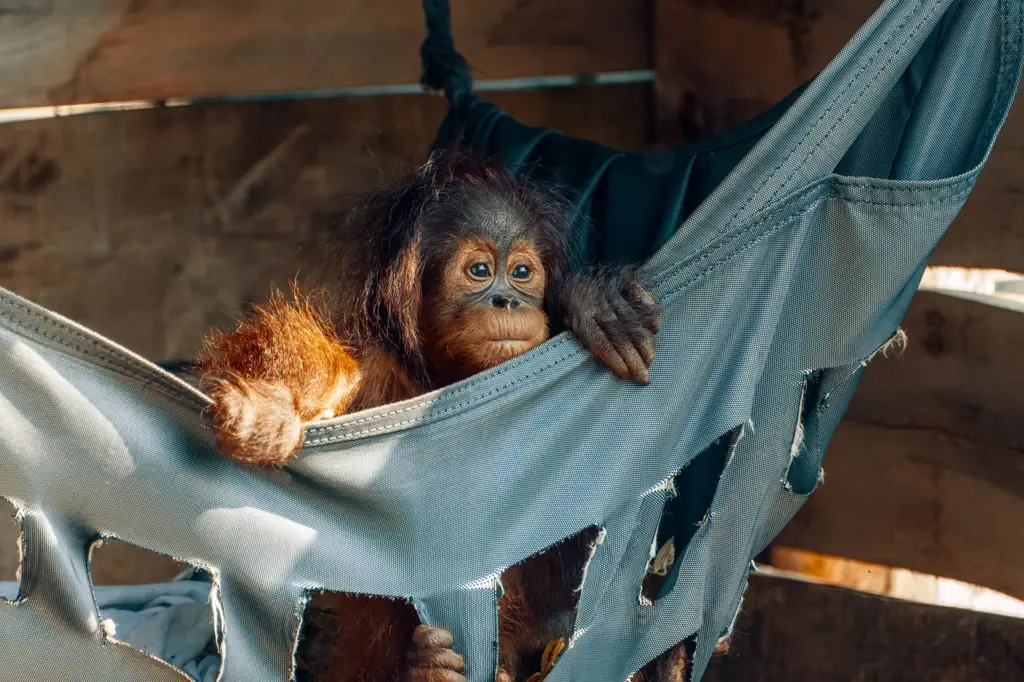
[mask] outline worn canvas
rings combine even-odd
[[[1011,105],[1020,77],[1024,13],[1020,0],[887,0],[821,74],[770,112],[731,133],[685,148],[631,154],[519,124],[472,93],[464,79],[445,81],[453,105],[437,144],[467,144],[519,168],[537,168],[572,193],[579,209],[575,238],[587,261],[641,261],[664,313],[650,387],[617,380],[565,334],[480,375],[432,394],[310,426],[302,455],[280,470],[252,470],[218,455],[202,412],[208,398],[122,347],[7,291],[0,290],[0,494],[17,506],[24,544],[18,598],[0,605],[0,679],[181,681],[184,674],[121,643],[101,622],[89,580],[88,547],[99,536],[114,537],[209,569],[225,682],[289,680],[303,606],[311,589],[352,591],[412,600],[425,622],[451,628],[472,682],[493,682],[496,666],[496,607],[502,570],[591,524],[605,529],[587,570],[572,642],[547,679],[621,682],[670,645],[693,636],[696,681],[737,613],[752,557],[782,528],[818,484],[822,456],[868,359],[894,335],[934,246],[967,199]],[[656,538],[675,540],[678,558],[657,600],[640,599],[640,587]]]

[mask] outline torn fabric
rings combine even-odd
[[[589,525],[607,529],[588,566],[575,633],[546,682],[620,682],[671,645],[696,633],[695,681],[737,612],[751,559],[794,514],[819,481],[822,456],[860,376],[860,365],[887,341],[900,324],[932,249],[967,200],[1015,95],[1021,69],[1022,6],[1008,0],[887,0],[821,75],[762,117],[718,138],[665,153],[626,153],[521,124],[452,83],[453,108],[438,144],[461,143],[501,156],[516,169],[537,166],[574,194],[581,217],[574,235],[587,261],[641,260],[664,315],[649,387],[618,381],[566,335],[445,390],[309,427],[303,454],[281,470],[253,471],[218,455],[203,411],[206,396],[103,338],[4,290],[0,295],[0,492],[22,510],[24,557],[20,602],[0,605],[0,679],[33,669],[39,679],[183,680],[182,674],[127,647],[105,646],[86,566],[86,548],[98,535],[111,536],[213,571],[219,578],[225,682],[288,680],[302,605],[310,589],[353,591],[411,599],[429,622],[450,628],[467,659],[469,682],[494,682],[497,573]],[[662,595],[650,602],[638,600],[652,542],[668,509],[706,495],[711,504],[670,534],[680,540]],[[723,437],[750,422],[713,479],[688,464]],[[815,370],[817,389],[800,404],[807,370]],[[790,457],[797,423],[804,428],[798,456]],[[672,500],[659,484],[679,471]]]

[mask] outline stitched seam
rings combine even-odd
[[[348,433],[314,439],[309,439],[305,442],[310,446],[321,444],[346,440],[378,432],[385,432],[429,419],[433,421],[442,418],[446,415],[487,399],[497,394],[503,393],[513,386],[532,379],[539,374],[572,358],[572,354],[557,359],[532,371],[527,374],[507,382],[501,386],[493,388],[486,392],[469,398],[459,403],[430,414],[395,423]],[[435,399],[424,404],[429,404],[437,401]],[[412,408],[407,408],[400,411],[407,411]],[[335,429],[341,427],[326,427]]]
[[[1004,49],[1000,52],[1000,64],[997,78],[998,82],[996,91],[993,96],[993,106],[990,112],[988,121],[985,126],[986,130],[990,131],[994,124],[993,121],[1005,107],[999,101],[1004,98],[1010,86],[1007,81],[1006,74],[1010,67],[1009,53],[1017,54],[1019,45],[1024,41],[1024,21],[1016,21],[1017,35],[1015,42],[1005,39],[1006,23],[1006,10],[1003,15],[1002,27],[1004,38],[1001,45]],[[797,145],[794,150],[769,176],[759,187],[743,206],[730,218],[729,223],[733,222],[738,215],[749,206],[754,196],[773,178],[786,162],[793,156],[823,119],[825,115],[841,98],[860,74],[885,46],[889,41],[885,41],[867,61],[863,67],[852,77],[843,90],[830,104],[820,118],[816,121]],[[791,174],[775,191],[765,205],[770,206],[778,194],[792,178],[807,162],[852,109],[869,87],[879,76],[881,72],[876,72],[875,76],[862,90],[825,135]],[[942,186],[914,187],[890,187],[874,183],[849,183],[843,182],[842,177],[834,174],[830,177],[835,181],[840,182],[846,187],[906,193],[914,193],[931,190]],[[934,7],[923,18],[903,43],[883,66],[883,68],[893,61],[906,45],[935,11]],[[667,270],[657,277],[655,281],[661,281],[674,271],[689,264],[689,262],[675,265],[672,270]],[[965,183],[974,182],[974,174],[946,187],[951,190]],[[898,28],[899,30],[911,20],[909,14],[907,18]],[[1001,0],[999,5],[1005,9],[1006,5],[1005,0]],[[897,204],[880,203],[876,205],[893,205]],[[1011,50],[1006,50],[1007,44],[1011,46]],[[985,136],[989,136],[991,132],[986,132]],[[918,5],[922,4],[923,0]]]
[[[999,101],[1007,92],[1006,73],[1009,69],[1008,48],[1011,42],[1008,38],[1007,31],[1008,15],[1005,0],[1000,0],[999,4],[1000,12],[1000,32],[1001,36],[1000,47],[1000,61],[997,78],[997,89],[993,105],[986,120],[984,137],[989,137],[989,133],[996,124],[996,118],[1003,107],[999,106]],[[1018,22],[1018,42],[1020,38],[1021,22]]]
[[[1010,22],[1011,11],[1006,0],[1000,0],[999,4],[1000,12],[1000,31],[1001,35],[1000,50],[1000,64],[996,94],[993,99],[994,103],[986,123],[985,137],[991,138],[993,129],[998,125],[998,120],[1005,115],[1008,104],[999,100],[1004,99],[1012,92],[1013,86],[1006,77],[1013,63],[1019,61],[1021,43],[1024,42],[1024,17],[1019,16],[1017,21],[1015,38],[1011,40],[1007,29]],[[986,148],[990,147],[992,143],[990,138],[986,143]]]
[[[900,187],[863,181],[859,182],[851,182],[846,180],[847,176],[832,173],[828,178],[846,188],[866,189],[877,191],[912,193],[918,193],[932,191],[939,189],[950,190],[974,180],[973,174],[969,176],[950,184],[943,184],[942,179],[935,184],[913,187]],[[904,202],[893,202],[889,205],[895,206],[904,205],[916,205],[920,202],[908,200]],[[932,182],[925,180],[912,180],[909,182]],[[884,183],[885,179],[875,179]]]
[[[751,223],[731,235],[712,242],[700,256],[671,265],[660,273],[652,278],[652,284],[656,286],[662,283],[680,271],[712,257],[714,253],[721,250],[779,214],[786,212],[788,205],[788,201],[786,206],[768,206],[763,213],[754,217]],[[933,187],[915,187],[887,188],[865,183],[848,183],[838,179],[841,176],[830,176],[814,183],[802,193],[806,195],[814,192],[830,181],[839,182],[844,188],[848,188],[916,193],[937,189],[956,192],[961,187],[975,182],[976,178],[973,174],[955,183]],[[851,198],[845,198],[852,203],[873,203],[877,205],[897,207],[926,205],[934,202],[874,202]],[[825,194],[822,198],[843,198],[839,194]],[[957,193],[949,196],[961,196]]]
[[[779,164],[773,170],[727,222],[727,226],[732,225],[736,219],[753,201],[756,196],[778,173],[787,162],[796,155],[800,148],[824,120],[860,76],[889,43],[892,37],[908,24],[913,15],[923,4],[924,0],[918,0],[913,10],[909,13],[904,21],[895,28],[870,57],[865,60],[861,67],[849,80],[838,95],[834,97],[826,108],[797,144],[789,155]],[[838,125],[860,99],[868,87],[864,88],[846,111],[840,115],[834,126],[823,137],[815,149],[820,146],[822,142]],[[883,66],[888,65],[913,37],[930,14],[934,11],[934,7],[903,43]],[[794,174],[806,164],[813,153],[813,149],[793,173]],[[777,189],[767,203],[774,199],[779,190]],[[786,184],[792,178],[792,174],[780,188]],[[880,75],[880,70],[876,72],[875,79]]]
[[[747,208],[757,195],[777,174],[782,168],[797,152],[800,148],[853,85],[857,79],[875,59],[890,41],[892,35],[903,28],[909,21],[913,13],[922,5],[924,0],[920,0],[904,21],[883,42],[870,57],[865,60],[861,67],[847,82],[840,93],[834,97],[826,108],[797,144],[789,155],[779,164],[773,170],[728,221],[726,225],[731,225],[740,214]],[[807,157],[798,168],[802,168],[807,163]],[[838,119],[841,121],[845,113]],[[772,197],[776,196],[778,188]],[[860,99],[859,95],[854,104]],[[908,42],[913,34],[907,38]]]
[[[88,350],[73,342],[44,331],[42,325],[35,326],[7,315],[0,314],[0,318],[24,330],[68,348],[97,362],[108,369],[129,377],[145,382],[164,395],[189,405],[202,406],[200,402],[179,391],[175,386],[167,384],[164,378],[147,371],[142,367],[128,364],[130,359],[117,357],[116,350],[108,347],[96,340],[54,319],[35,311],[0,293],[0,299],[12,307],[46,323],[52,325],[100,350]]]
[[[111,360],[103,354],[93,352],[57,336],[46,333],[42,329],[11,318],[6,318],[11,324],[77,352],[111,371],[124,376],[141,381],[163,395],[188,406],[201,407],[205,406],[199,401],[190,399],[187,395],[177,392],[174,387],[169,388],[149,375],[144,373],[136,372],[129,368]]]
[[[503,385],[474,396],[442,410],[399,422],[342,434],[306,440],[306,444],[311,446],[343,441],[377,433],[392,431],[419,422],[439,420],[451,413],[488,399],[497,393],[501,393],[518,384],[529,380],[541,373],[572,358],[575,353],[557,359]],[[863,200],[844,199],[836,194],[828,194],[818,198],[810,205],[723,259],[717,261],[705,270],[666,292],[661,298],[667,300],[701,279],[717,268],[729,262],[758,243],[790,225],[806,214],[814,210],[824,201],[841,199],[849,203],[896,207],[909,205]],[[955,195],[908,206],[921,206],[954,203],[969,195],[970,188]],[[362,422],[377,420],[437,402],[439,398],[435,398],[382,415],[363,418]],[[323,433],[327,431],[341,429],[355,423],[326,427],[313,433]],[[466,386],[460,392],[472,387]]]
[[[726,237],[720,237],[707,246],[701,254],[670,266],[652,278],[652,285],[656,286],[669,279],[678,272],[710,258],[717,252],[744,236],[756,228],[761,226],[777,215],[786,211],[789,206],[776,206],[766,213],[756,217],[745,227]],[[818,189],[824,184],[826,180],[822,180],[809,187],[804,194],[809,194]]]
[[[107,352],[109,361],[119,364],[128,358],[117,358],[116,350],[105,346],[97,340],[56,320],[38,312],[4,295],[0,295],[5,302],[18,310],[46,323],[54,326],[100,350]],[[27,324],[8,318],[23,327],[37,331],[38,329]],[[54,340],[60,341],[60,339],[44,333],[40,332],[41,335]],[[147,372],[141,372],[145,374],[152,374]],[[154,381],[159,378],[154,376]]]
[[[993,98],[993,105],[987,115],[981,137],[988,137],[990,131],[995,124],[996,111],[1000,108],[998,104],[1004,93],[1005,85],[1005,75],[1007,68],[1007,47],[1009,42],[1007,38],[1005,7],[1005,0],[998,0],[1000,27],[999,62],[996,80],[996,91]],[[978,149],[979,145],[976,138],[972,153]]]
[[[71,342],[65,341],[56,336],[46,333],[40,329],[14,319],[7,318],[9,322],[18,327],[54,342],[64,347],[71,349],[97,363],[103,367],[118,374],[141,381],[146,385],[151,387],[159,393],[190,406],[203,407],[198,401],[190,400],[185,396],[174,391],[153,380],[149,375],[138,373],[109,360],[103,355],[89,351]]]
[[[777,188],[769,198],[768,202],[772,202],[779,193],[790,181],[808,162],[837,128],[875,82],[881,77],[882,73],[897,57],[935,11],[937,7],[933,6],[922,18],[916,27],[908,34],[906,39],[896,49],[890,57],[864,86],[845,110],[839,115],[834,123],[822,136],[801,162]],[[907,21],[897,27],[897,31],[902,29],[909,20],[909,16]],[[867,67],[866,63],[854,78],[856,78]],[[806,141],[806,137],[797,145],[798,149]],[[881,48],[867,61],[872,61]],[[815,122],[815,127],[821,122]]]
[[[561,340],[539,349],[535,354],[528,357],[520,357],[518,362],[511,362],[480,379],[472,382],[460,388],[445,393],[445,397],[453,397],[479,387],[480,384],[508,373],[534,358],[549,354],[565,345],[569,340]],[[395,416],[426,407],[438,402],[439,397],[434,397],[388,412],[369,416],[341,424],[307,429],[307,434],[317,435]],[[572,355],[555,360],[541,369],[545,369],[555,365],[566,359]]]

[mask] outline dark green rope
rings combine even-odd
[[[472,95],[472,79],[467,61],[455,48],[451,32],[450,10],[448,0],[423,0],[427,34],[420,51],[422,63],[421,83],[427,88],[444,91],[449,103],[456,105],[465,98]]]

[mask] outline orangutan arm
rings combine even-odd
[[[338,341],[330,325],[311,303],[296,293],[295,300],[287,300],[278,292],[268,302],[240,321],[233,332],[211,332],[204,341],[199,359],[200,385],[214,401],[210,409],[220,451],[226,455],[255,465],[279,465],[292,458],[303,444],[303,423],[344,413],[353,399],[360,377],[359,366],[352,353]]]
[[[591,354],[619,377],[625,379],[631,378],[643,384],[650,383],[649,368],[655,356],[654,337],[660,327],[660,314],[655,301],[646,290],[639,272],[634,266],[589,268],[572,274],[562,283],[557,294],[557,301],[563,324]]]

